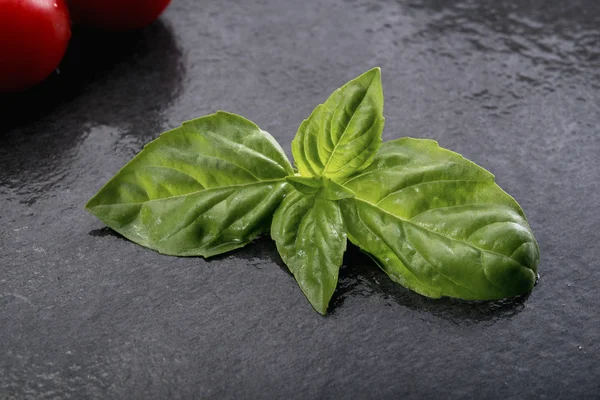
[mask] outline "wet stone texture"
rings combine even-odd
[[[600,398],[600,263],[600,4],[596,1],[507,0],[289,1],[264,0],[259,2],[175,0],[160,21],[138,33],[108,36],[77,29],[60,73],[29,93],[2,99],[0,119],[0,399],[107,398],[137,399],[194,398],[495,398]],[[382,68],[385,94],[386,140],[404,136],[431,138],[494,172],[500,185],[521,203],[541,246],[540,282],[529,296],[501,302],[481,303],[426,299],[390,282],[369,259],[353,247],[349,248],[329,317],[314,312],[283,265],[271,240],[264,237],[246,248],[214,259],[165,257],[124,240],[82,209],[85,201],[148,141],[185,120],[221,109],[239,113],[275,135],[287,152],[298,125],[331,91],[374,65]]]

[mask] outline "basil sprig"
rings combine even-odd
[[[338,89],[301,124],[291,147],[298,172],[294,171],[282,149],[271,135],[239,115],[221,112],[186,122],[150,143],[124,167],[87,203],[86,208],[107,225],[130,240],[164,254],[179,256],[214,256],[243,246],[269,230],[281,256],[315,310],[324,315],[336,287],[347,239],[369,254],[391,279],[416,292],[435,298],[446,296],[475,300],[488,300],[514,296],[531,290],[535,282],[539,255],[539,248],[522,210],[513,198],[496,185],[492,174],[457,154],[441,148],[432,140],[404,138],[380,144],[383,127],[383,96],[379,67],[367,72]]]

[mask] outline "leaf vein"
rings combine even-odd
[[[376,237],[380,239],[385,246],[387,247],[389,251],[396,255],[404,267],[414,278],[418,282],[425,287],[427,287],[432,290],[439,292],[439,290],[437,290],[431,286],[422,282],[412,270],[408,267],[408,263],[402,255],[395,252],[392,247],[389,243],[386,238],[372,230],[363,220],[358,209],[357,210],[357,216],[362,225],[370,232]]]
[[[240,150],[262,160],[267,162],[287,174],[284,167],[264,154],[244,144],[238,143],[230,139],[223,135],[218,135],[212,131],[208,131],[202,136],[209,138],[213,143],[222,144],[218,142],[223,142],[228,143],[238,154]],[[254,176],[256,176],[243,167],[236,163],[239,167],[245,170]]]
[[[496,221],[489,223],[486,224],[478,228],[470,234],[469,235],[465,240],[468,241],[470,240],[472,236],[476,234],[478,232],[488,227],[496,224],[513,223],[515,222],[508,220],[505,221]]]
[[[244,184],[231,185],[227,186],[223,186],[205,189],[200,190],[180,195],[156,199],[152,199],[142,202],[120,203],[104,204],[93,206],[90,208],[103,207],[115,206],[124,205],[141,205],[152,202],[156,202],[169,200],[181,198],[198,194],[204,192],[215,191],[225,189],[247,187],[257,185],[275,183],[281,182],[285,182],[285,178],[281,178],[277,179],[257,181]]]
[[[348,127],[350,126],[362,104],[367,96],[370,88],[371,81],[365,92],[358,105],[354,111],[352,116],[344,128],[344,131],[335,145],[333,150],[329,156],[328,160],[324,167],[323,172],[320,176],[324,176],[328,172],[327,170],[330,163],[334,156],[335,152],[342,141],[342,140],[348,131]],[[331,124],[332,122],[330,122],[330,126]],[[333,117],[332,120],[333,121]]]
[[[347,167],[350,164],[356,159],[363,155],[366,152],[372,150],[371,148],[371,144],[375,141],[377,141],[378,137],[374,137],[368,144],[368,145],[364,146],[363,150],[361,150],[358,154],[348,161],[340,168],[336,170],[332,171],[329,172],[331,173],[335,173],[340,171]],[[376,118],[376,121],[370,126],[369,130],[373,127],[378,120]],[[360,138],[360,137],[356,139],[354,140],[356,140]]]
[[[508,256],[495,252],[491,250],[479,248],[469,243],[463,241],[459,239],[453,238],[434,231],[430,230],[415,223],[409,220],[400,217],[366,200],[356,197],[357,200],[362,202],[387,214],[401,221],[412,225],[421,230],[423,230],[435,235],[441,237],[464,244],[477,250],[486,252],[503,258],[507,258],[514,262],[523,268],[530,269],[524,265],[513,259]]]
[[[158,165],[143,165],[142,168],[147,169],[154,168],[170,170],[175,171],[182,174],[187,176],[192,179],[204,188],[206,188],[198,179],[186,172],[176,168],[166,166]]]
[[[407,189],[418,186],[426,184],[439,183],[443,182],[445,183],[468,182],[479,183],[483,183],[487,181],[470,180],[440,179],[437,180],[427,181],[423,181],[411,184],[398,189],[393,191],[389,193],[377,202],[376,205],[378,205],[390,196],[397,194]],[[429,209],[425,211],[432,210]]]

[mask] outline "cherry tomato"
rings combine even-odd
[[[137,29],[146,26],[155,20],[164,10],[169,4],[171,0],[68,0],[68,4],[75,23],[112,31],[123,31]]]
[[[71,34],[69,13],[64,0],[0,0],[0,92],[14,92],[26,89],[42,81],[56,69],[66,50]]]

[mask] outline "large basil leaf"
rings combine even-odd
[[[529,291],[535,283],[539,252],[534,236],[519,205],[495,184],[493,175],[457,154],[439,147],[435,141],[406,138],[384,143],[370,167],[345,181],[345,185],[356,194],[355,198],[340,200],[350,240],[372,256],[391,279],[421,294],[432,297],[448,296],[466,299],[497,299],[516,295]]]
[[[383,109],[383,94],[381,83],[380,68],[374,68],[336,90],[325,103],[318,106],[307,119],[302,122],[292,143],[292,151],[295,163],[301,175],[318,177],[323,176],[338,181],[368,166],[377,152],[381,142],[381,134],[384,126]]]
[[[343,255],[346,248],[346,235],[340,210],[337,203],[315,195],[308,195],[294,190],[282,203],[275,213],[271,229],[271,236],[276,242],[277,248],[282,258],[294,276],[302,290],[316,311],[322,314],[326,313],[328,304],[336,288],[339,269],[342,263]]]
[[[132,241],[165,254],[183,256],[211,256],[244,246],[258,235],[268,230],[273,212],[289,188],[284,179],[294,171],[281,148],[271,136],[251,122],[234,114],[219,112],[212,115],[183,123],[181,127],[165,133],[149,144],[108,182],[86,205],[87,209],[110,227]]]

